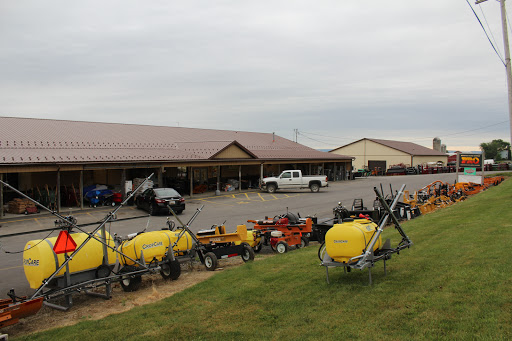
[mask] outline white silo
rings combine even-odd
[[[439,137],[435,137],[433,140],[433,150],[440,151],[441,151],[441,139]]]

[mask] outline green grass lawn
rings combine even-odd
[[[84,321],[76,325],[23,337],[27,340],[235,340],[252,339],[290,340],[350,340],[354,339],[379,340],[439,339],[444,340],[503,340],[512,338],[512,264],[509,253],[512,243],[512,181],[508,180],[500,185],[452,206],[403,224],[404,229],[414,243],[413,247],[393,256],[387,264],[388,275],[384,276],[382,262],[377,263],[372,272],[374,286],[368,286],[368,270],[344,273],[342,268],[330,270],[330,286],[325,281],[325,269],[319,265],[316,245],[219,272],[210,279],[171,297],[150,305],[138,307],[126,313],[111,316],[98,321]],[[400,237],[393,227],[385,231],[384,238],[391,238],[394,244]]]

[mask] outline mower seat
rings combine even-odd
[[[288,218],[289,222],[289,224],[296,225],[299,223],[299,218],[298,216],[294,214],[289,212],[288,214],[287,212],[286,218]]]

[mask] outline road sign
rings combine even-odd
[[[62,230],[59,234],[56,241],[54,246],[53,249],[56,254],[71,252],[75,251],[76,247],[76,243],[70,235],[68,231]]]

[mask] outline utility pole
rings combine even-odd
[[[512,74],[510,53],[508,37],[507,21],[506,16],[505,0],[500,0],[501,14],[504,45],[506,70],[508,90],[509,117],[510,140],[512,144]],[[474,4],[479,4],[488,0],[477,0]]]

